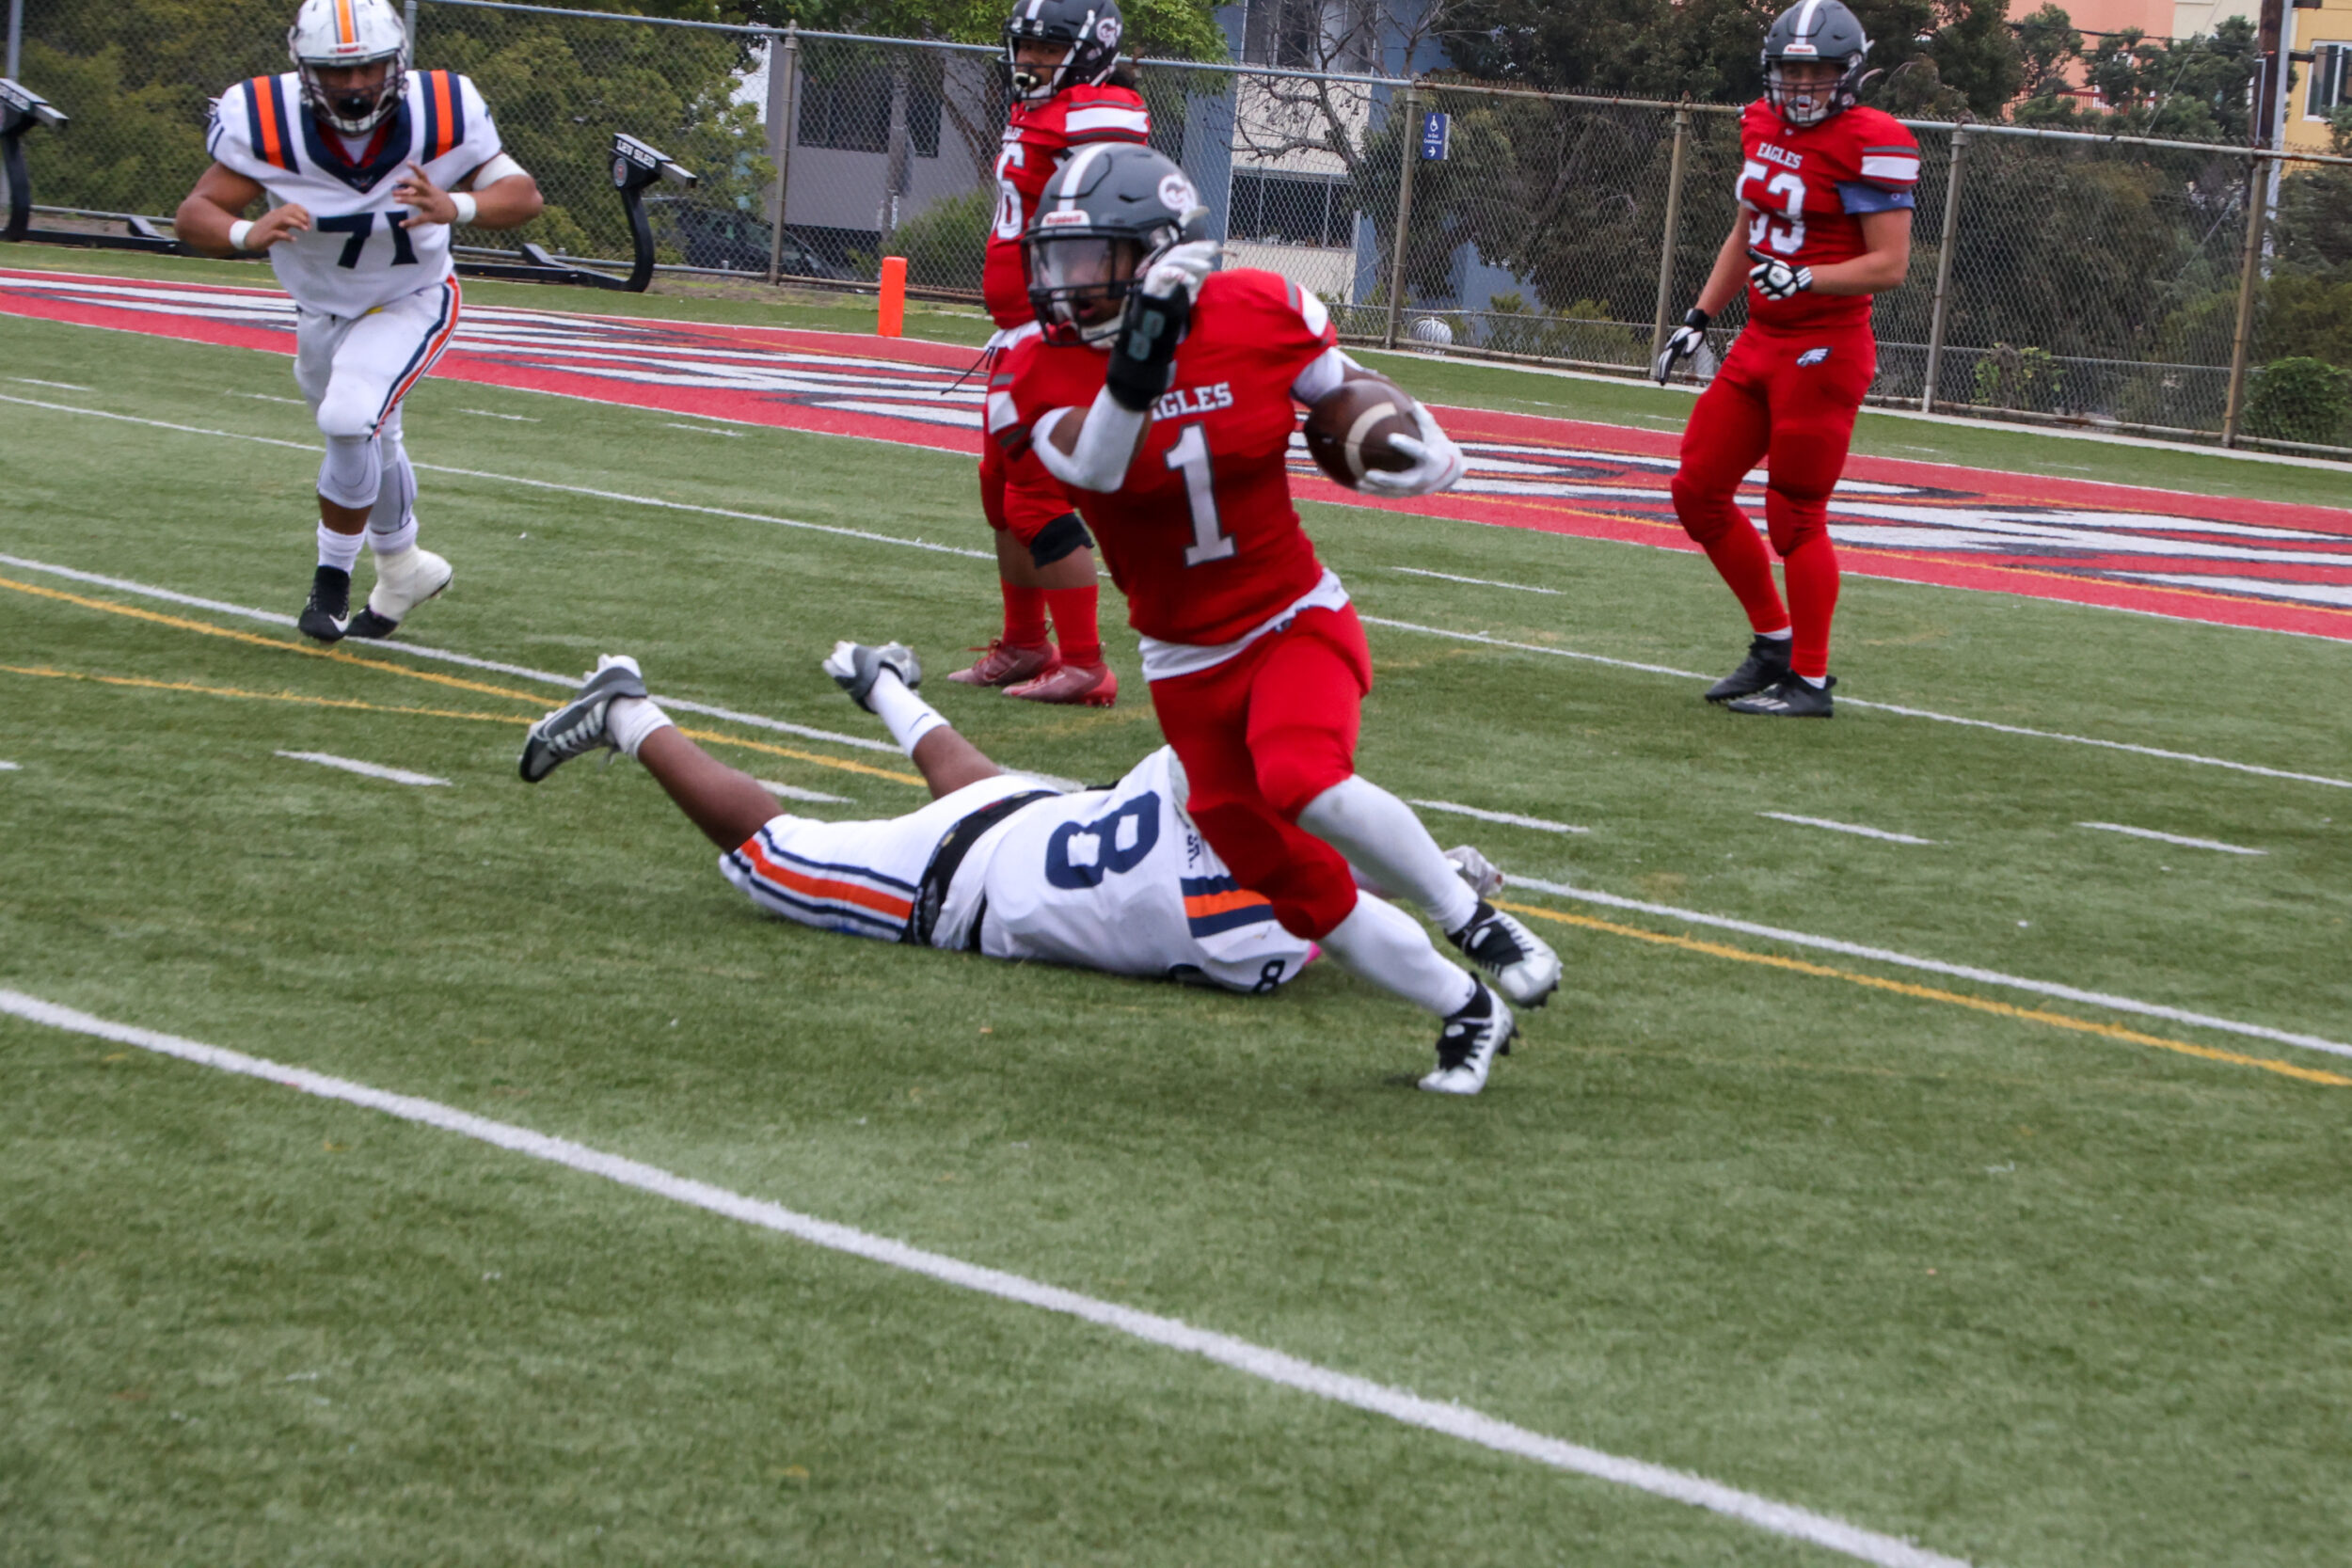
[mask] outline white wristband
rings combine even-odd
[[[452,199],[456,211],[452,221],[453,225],[467,225],[474,222],[478,212],[478,205],[475,196],[469,192],[452,193]]]
[[[252,221],[240,219],[232,223],[227,238],[232,250],[243,252],[246,249],[246,241],[255,225]]]

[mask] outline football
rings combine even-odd
[[[1349,379],[1310,407],[1303,431],[1310,454],[1329,479],[1353,490],[1370,468],[1396,471],[1410,467],[1412,460],[1391,444],[1393,437],[1419,434],[1411,398],[1386,379]]]

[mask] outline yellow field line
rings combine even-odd
[[[2352,1077],[2280,1060],[2261,1058],[2106,1023],[1751,950],[1686,936],[1661,933],[1594,917],[1516,902],[1497,900],[1498,907],[1518,913],[1714,957],[1764,965],[2010,1018],[2103,1037],[2214,1061],[2250,1067],[2308,1082],[2337,1086],[2352,1086]]]
[[[114,686],[232,698],[280,702],[331,708],[526,725],[532,721],[529,716],[482,713],[372,704],[361,700],[313,696],[287,691],[266,692],[235,688],[64,671],[53,667],[0,665],[0,671],[23,675],[91,682]]]
[[[355,656],[331,648],[313,648],[232,628],[1,578],[0,587],[144,621],[310,657],[321,657],[462,689],[546,706],[548,694],[511,689]],[[714,732],[680,728],[682,734],[697,740],[745,749],[835,769],[915,785],[926,783],[917,775]],[[117,684],[276,700],[304,701],[288,693],[282,698],[233,689],[131,680],[123,677],[72,676]],[[317,699],[316,705],[386,712],[478,719],[491,716],[371,705],[350,701]],[[14,673],[67,675],[66,672],[21,670]],[[528,717],[518,717],[511,721],[529,722]]]

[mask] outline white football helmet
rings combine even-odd
[[[304,0],[287,37],[289,53],[301,79],[306,102],[335,128],[353,136],[370,131],[391,113],[402,98],[409,44],[401,19],[389,0]],[[381,87],[372,91],[330,91],[316,74],[318,68],[359,66],[389,61]]]

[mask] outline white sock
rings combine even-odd
[[[948,725],[944,717],[905,686],[895,673],[884,669],[878,675],[867,696],[874,712],[891,731],[894,738],[911,757],[917,742],[934,729]]]
[[[317,528],[317,564],[350,573],[356,565],[363,541],[360,533],[344,534],[330,529],[322,521]]]
[[[1437,952],[1424,927],[1409,914],[1377,898],[1360,895],[1349,916],[1321,939],[1322,947],[1353,974],[1441,1018],[1460,1010],[1476,995],[1478,981]]]
[[[1816,689],[1826,689],[1827,684],[1827,677],[1800,676],[1806,684]]]
[[[1794,629],[1790,626],[1772,631],[1755,634],[1764,639],[1772,641],[1791,641]]]
[[[619,697],[608,705],[607,730],[616,747],[633,759],[644,739],[660,728],[673,726],[674,721],[650,698]]]
[[[1477,899],[1409,806],[1388,791],[1359,776],[1352,776],[1316,797],[1299,815],[1296,825],[1331,844],[1354,865],[1364,869],[1382,887],[1393,889],[1422,908],[1449,934],[1467,926],[1476,912]]]

